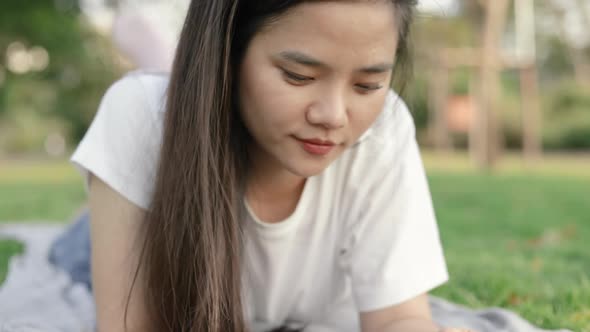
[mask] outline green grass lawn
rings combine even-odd
[[[37,221],[62,222],[69,219],[85,200],[85,195],[81,176],[75,170],[71,165],[63,161],[0,161],[0,221]]]
[[[590,176],[590,159],[558,157],[532,166],[523,165],[517,158],[509,157],[493,175],[474,172],[464,156],[440,156],[425,154],[433,197],[451,277],[451,282],[435,290],[434,294],[474,308],[497,306],[514,310],[535,324],[547,329],[566,328],[582,332],[590,332],[590,250],[587,242],[590,238]],[[22,221],[37,220],[66,221],[85,200],[81,179],[70,166],[62,162],[0,162],[0,220]],[[0,242],[0,280],[3,280],[8,257],[22,249],[15,242]]]
[[[451,281],[433,293],[471,307],[501,306],[515,310],[537,325],[547,328],[567,327],[576,331],[590,331],[590,254],[588,243],[590,236],[590,179],[548,178],[533,176],[508,176],[454,175],[434,172],[430,177],[433,196],[451,276]]]
[[[19,241],[11,240],[1,240],[0,243],[0,282],[5,280],[10,257],[16,254],[20,253],[24,250],[23,245]]]

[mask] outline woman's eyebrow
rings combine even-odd
[[[317,67],[328,68],[329,66],[314,58],[308,55],[298,51],[283,51],[278,54],[278,58],[279,57],[285,60],[297,63],[303,65],[313,67]]]
[[[356,71],[368,74],[378,74],[390,71],[394,68],[394,64],[392,63],[382,63],[374,65],[373,65],[361,68]]]
[[[282,59],[306,66],[326,69],[330,69],[330,66],[318,60],[311,56],[306,54],[299,51],[283,51],[278,54],[277,57]],[[387,72],[393,69],[394,65],[393,63],[380,63],[378,64],[372,65],[354,70],[357,72],[368,74],[378,74],[382,73]]]

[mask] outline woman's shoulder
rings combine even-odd
[[[326,172],[334,177],[334,181],[342,185],[341,192],[358,194],[376,186],[379,186],[384,177],[399,168],[407,158],[408,148],[415,144],[415,131],[414,120],[403,99],[395,91],[390,91],[383,106],[382,111],[372,125],[351,148],[349,148]]]
[[[375,162],[382,161],[390,164],[395,158],[400,156],[401,151],[415,138],[415,126],[413,117],[405,102],[401,96],[391,89],[387,96],[381,112],[370,128],[366,131],[353,148],[355,154],[364,161],[375,166]]]
[[[135,71],[127,74],[112,84],[104,94],[97,112],[88,130],[71,158],[85,177],[88,188],[89,173],[92,173],[132,202],[143,208],[147,208],[152,192],[162,138],[163,119],[164,101],[168,79],[167,75],[159,73],[142,71]]]
[[[165,111],[165,103],[166,95],[169,79],[169,74],[164,72],[141,70],[136,70],[126,74],[111,85],[107,90],[103,98],[102,103],[124,105],[124,107],[115,107],[118,109],[136,110],[137,109],[151,113],[154,117]]]

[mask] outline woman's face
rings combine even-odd
[[[335,1],[331,2],[306,2],[293,8],[254,37],[245,54],[239,73],[239,94],[241,115],[255,142],[253,158],[267,167],[277,167],[299,176],[306,177],[320,173],[348,147],[352,145],[372,124],[382,109],[389,86],[397,42],[397,31],[393,5],[388,1]]]

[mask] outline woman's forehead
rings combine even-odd
[[[397,31],[395,22],[394,7],[390,2],[360,1],[317,1],[303,3],[291,9],[254,38],[253,44],[274,54],[287,51],[297,51],[323,61],[336,58],[346,58],[350,61],[356,58],[365,62],[359,65],[368,65],[390,59],[395,53],[397,42]]]
[[[391,1],[316,1],[308,2],[306,1],[294,6],[271,23],[268,30],[273,30],[277,28],[291,28],[305,24],[311,24],[313,28],[320,28],[326,31],[330,31],[330,26],[332,31],[338,34],[343,34],[348,31],[343,27],[358,28],[356,32],[366,31],[370,33],[371,29],[381,28],[385,27],[396,30],[395,19],[395,7]]]

